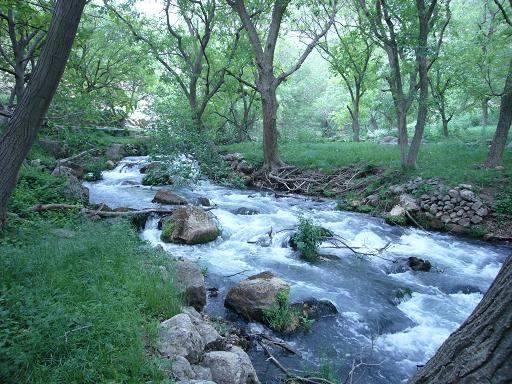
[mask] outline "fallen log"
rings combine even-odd
[[[139,210],[123,212],[107,211],[100,210],[96,209],[90,209],[80,205],[62,204],[38,204],[28,209],[28,211],[33,212],[55,211],[71,209],[80,209],[80,212],[88,215],[104,217],[104,218],[113,217],[130,217],[140,215],[150,214],[154,213],[159,214],[172,214],[175,209],[171,209],[151,208]]]

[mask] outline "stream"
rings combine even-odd
[[[331,300],[336,306],[340,314],[315,321],[310,331],[283,336],[278,335],[300,352],[300,357],[276,353],[276,357],[287,367],[308,370],[328,367],[345,380],[353,362],[369,364],[355,371],[354,383],[405,383],[419,365],[424,364],[442,343],[467,317],[478,303],[498,272],[510,249],[455,237],[450,235],[388,225],[381,219],[362,214],[334,210],[336,201],[293,196],[276,198],[272,193],[223,187],[202,179],[190,187],[175,188],[176,192],[192,203],[200,196],[206,197],[217,206],[213,211],[223,231],[217,240],[208,244],[192,246],[160,243],[157,218],[150,218],[140,236],[154,246],[160,244],[173,255],[196,261],[207,270],[207,286],[219,288],[218,297],[208,299],[206,313],[231,319],[239,319],[224,308],[223,301],[228,289],[242,279],[262,271],[270,270],[291,284],[291,302],[310,297]],[[432,272],[417,272],[389,273],[391,263],[379,257],[357,257],[346,249],[321,248],[321,253],[331,257],[315,264],[304,262],[287,245],[291,232],[281,230],[295,227],[301,215],[347,239],[349,245],[372,249],[381,248],[391,243],[382,256],[390,259],[413,256],[429,260],[433,264]],[[139,170],[147,157],[124,158],[114,170],[103,172],[103,180],[84,184],[90,189],[90,203],[104,203],[111,207],[147,208],[159,206],[150,202],[159,188],[141,186],[142,175]],[[281,372],[267,360],[262,351],[254,349],[249,352],[262,383],[278,382]],[[251,243],[262,238],[271,228],[275,231],[271,244]],[[397,290],[409,288],[413,295],[398,302],[396,298]],[[232,213],[240,207],[258,211],[251,216]],[[252,323],[250,327],[262,327]]]

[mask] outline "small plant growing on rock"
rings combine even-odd
[[[264,312],[264,321],[274,330],[285,333],[292,332],[300,328],[305,330],[309,330],[314,322],[314,320],[302,315],[298,310],[293,309],[289,302],[289,290],[281,290],[276,297],[276,304]]]
[[[292,247],[293,247],[300,251],[302,258],[308,261],[317,261],[319,257],[318,253],[318,249],[320,245],[324,240],[333,235],[329,231],[321,227],[314,225],[311,220],[301,217],[299,220],[299,225],[296,233],[292,236],[291,241]]]

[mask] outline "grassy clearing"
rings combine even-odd
[[[487,146],[482,143],[465,143],[454,139],[435,143],[425,143],[420,150],[417,170],[411,172],[405,176],[438,177],[450,183],[457,183],[468,182],[483,186],[492,184],[512,177],[512,153],[508,150],[505,155],[505,171],[477,169],[475,166],[484,162],[487,152]],[[299,167],[320,169],[328,172],[340,167],[362,162],[397,170],[400,170],[398,146],[385,145],[369,142],[354,143],[350,142],[325,142],[323,143],[284,143],[280,145],[280,153],[285,162]],[[255,164],[262,164],[262,152],[261,143],[253,142],[247,142],[223,147],[224,150],[232,152],[240,152],[246,156],[247,160]]]
[[[148,353],[156,334],[157,321],[174,315],[180,311],[180,300],[170,279],[163,279],[161,265],[172,272],[172,267],[165,255],[156,253],[143,245],[132,228],[125,222],[96,223],[77,218],[69,221],[67,228],[58,230],[41,220],[31,226],[32,230],[14,232],[18,242],[0,246],[0,383],[125,383],[160,382],[164,380],[160,362]],[[12,226],[20,225],[13,221]]]

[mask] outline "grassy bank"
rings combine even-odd
[[[41,221],[34,223],[36,231],[26,231],[25,236],[17,234],[18,245],[0,245],[0,383],[88,383],[161,381],[163,377],[159,362],[147,352],[155,336],[157,321],[179,313],[180,301],[170,279],[163,279],[160,266],[173,269],[165,255],[156,253],[143,245],[127,222],[94,222],[76,218],[64,228],[58,229]]]
[[[154,251],[140,241],[134,228],[126,221],[94,222],[84,218],[76,211],[33,213],[29,208],[35,204],[56,203],[83,204],[70,190],[67,177],[55,177],[50,174],[56,163],[56,158],[36,145],[21,169],[16,189],[9,204],[8,227],[0,235],[0,383],[123,383],[166,382],[162,362],[152,355],[159,320],[171,317],[180,311],[181,301],[172,283],[172,264],[166,254]],[[67,146],[71,154],[94,147],[104,149],[113,143],[139,144],[137,139],[130,137],[112,137],[102,132],[84,130],[78,133],[63,129],[56,132],[44,132],[48,136]],[[105,158],[92,159],[100,167],[105,167]],[[164,281],[162,267],[171,273]]]
[[[458,140],[448,140],[443,142],[431,143],[425,143],[420,150],[417,169],[406,176],[437,177],[453,184],[465,182],[482,186],[491,185],[497,182],[510,181],[512,174],[512,154],[510,150],[505,153],[505,170],[501,171],[493,170],[477,169],[476,166],[484,162],[487,152],[487,146],[483,144],[475,144],[465,143]],[[399,149],[397,145],[385,145],[369,142],[356,143],[350,142],[321,142],[319,143],[284,143],[280,145],[280,152],[284,161],[289,164],[304,168],[315,168],[328,172],[337,168],[363,162],[395,170],[400,170]],[[252,142],[223,146],[223,150],[231,152],[239,152],[245,155],[246,159],[254,164],[261,165],[263,157],[261,143]]]

